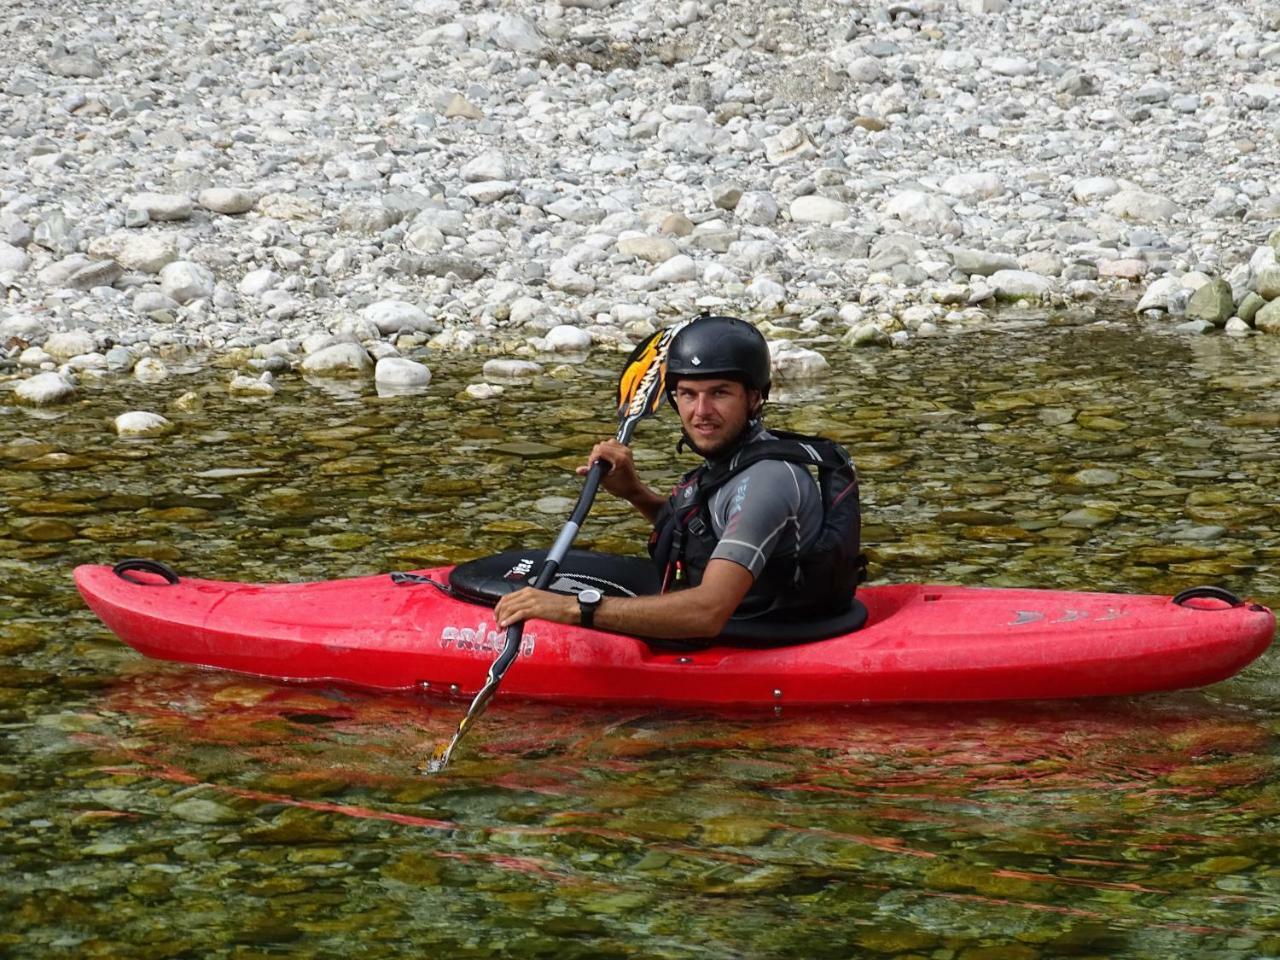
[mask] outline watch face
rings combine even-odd
[[[602,601],[603,597],[602,593],[598,590],[594,588],[588,588],[581,591],[578,595],[579,603],[596,604]]]

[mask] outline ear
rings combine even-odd
[[[748,405],[752,418],[756,418],[761,415],[765,400],[765,396],[761,391],[754,389],[748,389],[747,392]]]

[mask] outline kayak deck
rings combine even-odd
[[[1255,604],[1196,598],[1179,604],[1160,596],[903,584],[862,587],[857,594],[869,612],[866,625],[854,633],[809,643],[760,650],[718,646],[690,652],[661,650],[635,637],[538,621],[527,624],[519,656],[503,682],[501,697],[570,702],[726,707],[751,705],[830,706],[875,702],[935,702],[1123,695],[1200,686],[1228,678],[1259,656],[1271,642],[1276,623],[1270,610]],[[382,690],[419,689],[446,696],[469,698],[481,685],[505,634],[495,627],[491,608],[454,598],[427,581],[447,584],[450,567],[424,570],[400,584],[387,575],[311,583],[253,584],[183,578],[173,585],[147,573],[125,580],[109,566],[85,565],[75,569],[76,583],[89,606],[118,637],[147,656],[288,681],[341,683]]]

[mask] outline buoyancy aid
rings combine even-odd
[[[713,493],[751,465],[764,460],[781,460],[817,469],[823,509],[823,521],[816,541],[800,554],[770,558],[735,614],[735,619],[771,616],[784,612],[814,618],[848,611],[857,583],[865,577],[865,563],[860,554],[860,513],[857,472],[847,452],[838,444],[824,438],[773,430],[771,438],[745,443],[729,458],[699,467],[685,474],[656,518],[648,549],[659,571],[664,591],[698,585],[719,539],[712,528],[710,505]]]

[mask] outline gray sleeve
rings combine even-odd
[[[719,539],[710,559],[727,559],[748,569],[754,577],[758,577],[769,559],[775,555],[792,555],[800,551],[802,543],[816,535],[821,523],[821,502],[815,481],[804,467],[780,461],[763,461],[748,468],[715,493],[712,499],[711,514],[713,529]]]

